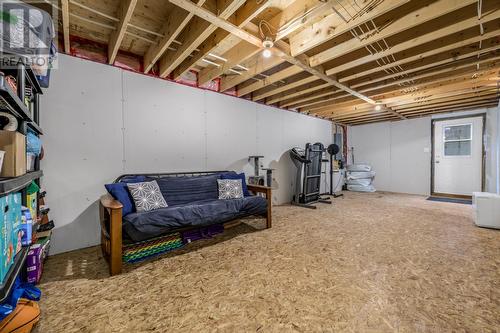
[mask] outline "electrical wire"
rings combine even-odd
[[[273,30],[276,31],[276,28],[274,27],[268,22],[264,20],[260,20],[262,21],[259,21],[259,32],[262,38],[263,39],[267,38],[265,37],[276,36],[276,33],[273,33]],[[269,33],[269,35],[265,35],[262,27],[263,27],[265,26]]]

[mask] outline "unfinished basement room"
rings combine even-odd
[[[0,0],[0,333],[341,332],[358,333],[500,333],[500,0]]]

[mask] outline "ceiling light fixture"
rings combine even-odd
[[[379,104],[378,104],[376,105],[375,106],[375,111],[380,111],[382,108],[383,107]]]
[[[262,44],[264,48],[263,53],[262,53],[265,58],[267,58],[271,57],[272,54],[271,49],[274,45],[272,38],[268,37],[267,37],[263,40]]]

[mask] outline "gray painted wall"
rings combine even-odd
[[[485,164],[485,175],[486,191],[491,192],[498,192],[498,181],[500,165],[497,157],[500,144],[499,129],[499,108],[488,108],[456,113],[439,115],[395,122],[387,122],[350,127],[348,131],[348,147],[354,147],[355,161],[368,163],[372,165],[377,174],[374,183],[377,190],[415,194],[430,195],[431,170],[431,120],[445,117],[486,113],[485,144],[486,159]]]
[[[273,201],[278,204],[291,201],[294,185],[295,170],[287,151],[294,146],[304,146],[306,142],[331,143],[332,129],[331,122],[266,106],[221,94],[189,87],[104,65],[60,54],[59,68],[52,73],[50,87],[42,98],[41,124],[45,133],[43,139],[46,158],[41,162],[44,171],[43,186],[48,191],[47,202],[51,208],[50,216],[56,223],[51,251],[57,253],[99,244],[98,208],[97,200],[105,191],[103,184],[111,182],[122,173],[221,170],[229,169],[253,174],[253,166],[248,163],[247,155],[264,154],[264,167],[276,167]]]

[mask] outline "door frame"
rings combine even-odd
[[[430,192],[431,196],[436,196],[451,197],[471,199],[471,196],[441,193],[434,192],[434,179],[435,175],[434,164],[434,157],[435,145],[434,141],[435,123],[441,121],[472,118],[479,117],[483,118],[482,124],[481,135],[481,144],[482,148],[481,157],[481,163],[482,167],[481,174],[481,191],[485,192],[485,144],[484,139],[486,124],[486,112],[465,115],[461,116],[453,116],[441,118],[435,118],[431,120],[431,173]]]

